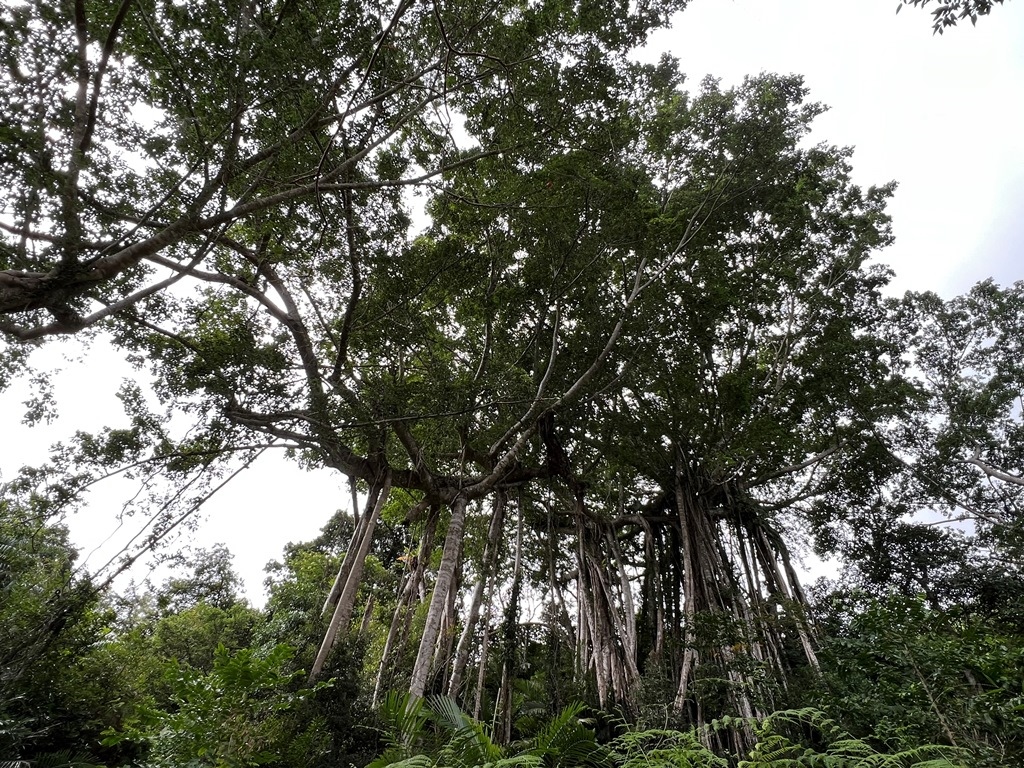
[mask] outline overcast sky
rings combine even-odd
[[[693,87],[709,73],[729,85],[762,71],[803,74],[813,99],[832,108],[815,123],[814,140],[856,147],[853,161],[855,180],[864,185],[898,181],[900,186],[890,207],[897,243],[881,256],[897,270],[893,290],[935,290],[947,298],[990,276],[1005,284],[1024,278],[1024,44],[1024,2],[1009,2],[973,28],[968,24],[934,37],[928,12],[906,7],[897,17],[895,0],[694,0],[668,30],[657,35],[642,56],[655,58],[666,50],[680,59]],[[224,541],[232,551],[253,602],[262,602],[263,565],[280,554],[284,542],[310,539],[348,496],[339,476],[328,472],[306,473],[273,459],[266,459],[214,498],[194,542],[201,547]],[[44,461],[47,446],[79,429],[94,430],[123,421],[114,393],[131,370],[108,351],[93,349],[81,363],[62,362],[62,355],[77,348],[73,339],[42,350],[46,359],[65,368],[56,389],[62,415],[51,424],[28,428],[19,423],[29,388],[25,382],[0,395],[0,478],[10,478],[22,464]],[[93,493],[88,514],[69,520],[74,538],[93,569],[102,564],[109,549],[89,554],[110,535],[120,542],[136,520],[115,531],[123,488]]]

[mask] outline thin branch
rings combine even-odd
[[[149,537],[144,547],[134,554],[124,560],[95,590],[102,591],[108,588],[116,578],[127,570],[145,553],[152,550],[169,534],[195,513],[218,492],[234,479],[251,466],[263,453],[264,449],[255,453],[221,482],[200,498],[196,500],[166,528],[158,534]],[[101,573],[113,564],[118,557],[128,551],[128,547],[141,535],[142,531],[96,572]],[[164,504],[151,518],[146,527],[152,524],[169,505]]]
[[[88,109],[88,114],[84,134],[78,147],[79,151],[83,153],[87,152],[90,146],[97,118],[99,97],[103,78],[113,51],[119,31],[133,0],[122,0],[108,33],[98,65],[92,79],[92,95]]]
[[[802,462],[784,467],[754,479],[748,483],[748,487],[752,488],[787,475],[798,472],[811,466],[819,463],[835,453],[847,444],[845,441],[833,445],[821,452],[810,457]]]

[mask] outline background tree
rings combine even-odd
[[[973,753],[971,765],[1008,765],[1020,759],[1023,722],[1019,711],[1021,648],[1019,630],[1011,630],[997,618],[979,613],[971,602],[945,605],[941,611],[927,607],[919,598],[895,596],[881,600],[866,600],[855,593],[838,593],[819,612],[829,638],[822,649],[824,676],[820,702],[857,735],[870,733],[895,748],[904,749],[916,743],[955,744]],[[1013,590],[1020,595],[1019,580]]]
[[[988,280],[973,287],[969,293],[945,302],[933,294],[908,294],[904,302],[918,320],[917,335],[914,341],[915,362],[921,371],[920,385],[928,398],[929,424],[914,424],[920,436],[918,451],[922,457],[919,473],[924,483],[941,476],[950,508],[961,502],[961,511],[974,516],[980,525],[1007,525],[1020,516],[1016,501],[1024,485],[1024,457],[1021,453],[1022,433],[1019,405],[1024,394],[1024,378],[1018,361],[1024,322],[1024,283],[1002,288]]]
[[[942,34],[945,29],[955,25],[965,19],[970,19],[972,26],[976,24],[978,17],[988,15],[996,4],[1002,4],[1004,0],[954,0],[942,2],[932,13],[934,33]],[[924,7],[930,4],[931,0],[901,0],[902,4],[897,7],[897,12],[905,5],[910,5],[916,7]]]
[[[121,724],[126,700],[134,697],[129,683],[121,677],[121,660],[106,647],[113,611],[103,605],[91,583],[73,570],[77,554],[68,541],[66,527],[32,510],[0,498],[0,752],[6,760],[36,761],[59,756],[88,762],[104,758],[123,759],[132,753],[101,749],[98,740],[103,729]]]

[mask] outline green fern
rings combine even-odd
[[[597,743],[595,735],[578,718],[586,707],[579,704],[566,707],[533,738],[516,744],[511,755],[494,743],[485,726],[468,716],[450,697],[433,697],[427,702],[393,694],[385,699],[380,715],[389,727],[390,748],[367,768],[577,768],[730,768],[730,760],[713,752],[701,739],[700,733],[742,731],[756,739],[746,758],[738,761],[738,768],[967,768],[969,755],[966,750],[929,744],[895,753],[881,752],[866,740],[853,737],[822,711],[811,708],[778,711],[761,720],[726,716],[710,723],[704,731],[655,729],[623,733],[606,748]],[[431,745],[428,723],[448,736],[440,745]]]
[[[614,740],[611,745],[616,763],[621,768],[728,768],[728,761],[716,755],[701,742],[695,731],[682,731],[659,729],[652,729],[627,733]]]
[[[969,754],[966,750],[938,745],[926,745],[896,753],[880,752],[868,742],[851,736],[823,712],[812,708],[777,711],[761,721],[745,721],[751,728],[757,740],[749,755],[749,759],[739,761],[738,768],[911,768],[966,768]],[[828,745],[823,751],[792,738],[781,731],[788,729],[800,735],[815,730],[821,737],[814,740]],[[736,718],[723,719],[710,726],[717,729],[737,728],[743,721]]]
[[[495,744],[485,726],[467,715],[449,696],[435,696],[426,701],[396,694],[391,694],[385,698],[379,713],[387,728],[388,749],[366,768],[553,768],[610,768],[613,764],[609,750],[597,744],[595,735],[579,721],[579,716],[585,706],[577,704],[567,707],[553,719],[533,738],[516,744],[512,754]],[[430,722],[447,739],[438,743],[431,738]]]
[[[70,750],[61,750],[63,751],[41,754],[30,760],[24,759],[9,761],[0,761],[0,768],[103,768],[94,762],[92,757],[83,753]]]
[[[390,766],[405,768],[426,768],[433,764],[433,760],[425,756],[426,749],[426,725],[430,719],[430,713],[422,699],[415,698],[395,692],[389,692],[381,703],[378,714],[385,727],[384,737],[388,745],[387,749],[376,759],[369,764],[366,768],[383,768]],[[407,764],[411,760],[417,764]]]
[[[434,760],[430,756],[423,754],[414,755],[392,761],[389,756],[390,752],[385,752],[382,756],[370,763],[366,768],[400,768],[433,768],[434,764]]]

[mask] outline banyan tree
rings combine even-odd
[[[632,12],[550,3],[499,3],[484,10],[409,3],[378,10],[313,1],[230,5],[216,25],[169,1],[108,20],[110,50],[124,53],[114,85],[156,109],[148,127],[131,118],[128,101],[95,101],[105,70],[81,78],[80,111],[40,116],[73,138],[60,179],[25,204],[0,287],[0,310],[22,315],[2,330],[18,339],[76,330],[103,319],[118,344],[154,373],[157,396],[195,425],[178,440],[133,397],[134,426],[92,446],[92,461],[148,459],[180,483],[165,501],[154,539],[191,508],[190,485],[274,445],[352,480],[355,529],[325,607],[324,638],[310,673],[316,678],[338,641],[376,624],[375,697],[392,688],[449,694],[479,714],[487,690],[507,736],[519,652],[540,633],[563,678],[604,707],[635,708],[644,685],[662,685],[678,716],[698,722],[722,710],[751,716],[776,705],[793,670],[816,668],[814,631],[790,548],[832,504],[855,503],[888,469],[871,461],[873,432],[898,406],[900,353],[887,339],[881,291],[888,275],[868,260],[889,239],[885,187],[862,190],[850,181],[849,150],[809,143],[808,126],[820,112],[796,77],[761,76],[729,91],[708,80],[689,96],[674,61],[637,65],[627,54],[674,5],[631,4]],[[397,593],[378,601],[361,588],[382,515],[413,535]],[[65,41],[88,75],[90,48],[80,28]],[[123,163],[112,147],[135,145],[143,170]],[[274,43],[276,38],[318,53],[300,61]],[[15,266],[47,258],[58,265],[21,274]],[[188,57],[158,39],[172,32],[187,43]],[[47,221],[62,231],[51,238],[38,230]]]

